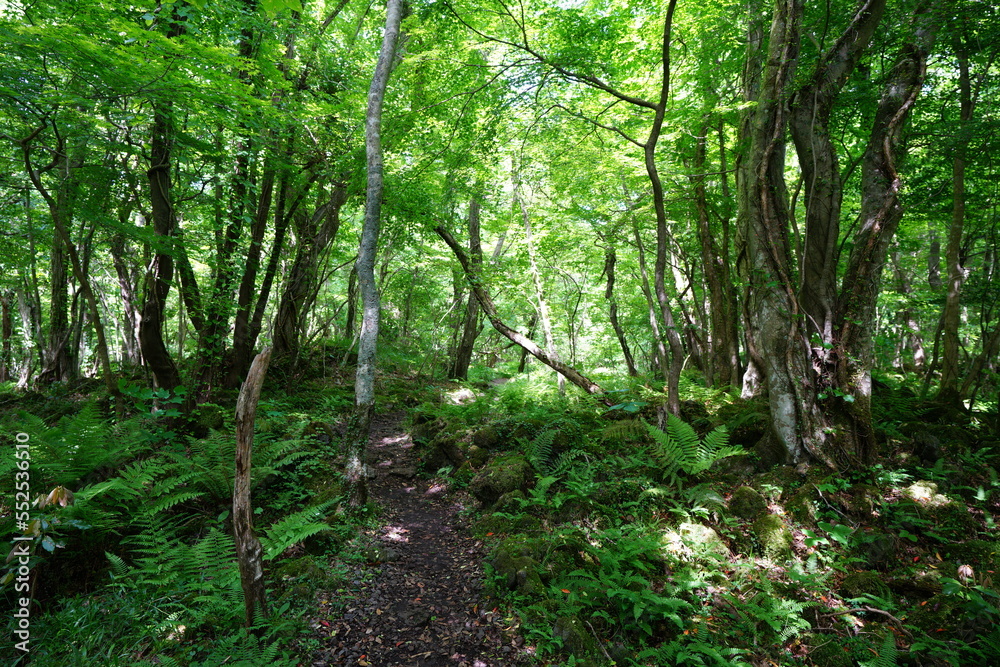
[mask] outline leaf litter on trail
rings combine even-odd
[[[385,526],[369,532],[373,541],[372,553],[391,547],[395,557],[371,559],[364,564],[354,564],[359,589],[351,605],[339,618],[326,617],[314,625],[323,647],[313,653],[311,664],[317,667],[324,665],[355,665],[377,667],[501,667],[518,664],[526,658],[511,639],[497,614],[485,612],[482,597],[482,561],[485,549],[483,542],[462,533],[457,516],[462,504],[451,491],[430,493],[428,481],[392,473],[400,468],[415,469],[416,459],[407,434],[401,431],[402,414],[376,417],[371,444],[376,460],[393,459],[392,469],[382,469],[371,484],[371,495],[383,508]]]

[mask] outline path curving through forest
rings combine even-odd
[[[382,508],[380,527],[372,533],[372,545],[364,551],[370,571],[342,616],[314,622],[314,628],[324,636],[325,646],[313,655],[311,665],[391,667],[501,667],[521,661],[520,639],[504,632],[504,622],[482,597],[484,545],[466,534],[459,515],[465,501],[442,486],[417,477],[417,456],[411,436],[402,429],[403,413],[377,416],[373,422],[369,461],[378,473],[371,483],[370,495]]]

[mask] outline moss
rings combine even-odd
[[[470,493],[481,502],[488,505],[497,501],[503,494],[519,489],[523,491],[530,488],[533,475],[531,466],[524,456],[516,454],[500,457],[494,460],[473,478],[469,486]]]
[[[881,491],[876,487],[864,484],[857,484],[850,488],[850,495],[848,496],[846,509],[853,515],[863,518],[871,518],[881,502]]]
[[[938,594],[930,598],[923,604],[917,606],[907,615],[907,623],[926,633],[936,634],[941,630],[949,630],[955,627],[960,621],[961,613],[959,609],[962,601],[950,595]]]
[[[468,448],[467,452],[468,460],[474,468],[481,468],[489,461],[489,450],[474,444]]]
[[[855,663],[848,647],[843,645],[836,636],[826,635],[809,636],[805,642],[811,647],[808,654],[810,662],[818,667],[853,667]]]
[[[1000,543],[992,541],[974,539],[959,543],[955,543],[945,546],[943,550],[946,557],[957,565],[965,564],[970,565],[978,571],[983,571],[1000,569]]]
[[[767,501],[761,494],[754,489],[748,486],[741,486],[734,491],[729,501],[729,510],[734,516],[745,519],[755,519],[767,511]]]
[[[509,514],[520,513],[523,504],[519,501],[525,501],[525,493],[519,489],[516,489],[503,494],[492,507],[492,512],[501,512]]]
[[[792,534],[779,515],[770,514],[757,519],[753,524],[752,529],[754,534],[758,539],[764,555],[777,560],[786,560],[792,557]]]
[[[730,555],[729,548],[714,529],[700,524],[692,523],[681,523],[676,530],[665,531],[660,542],[664,551],[675,556],[685,557],[696,556],[714,556],[726,558]]]
[[[593,653],[596,648],[595,640],[580,619],[575,616],[564,616],[556,620],[552,630],[553,638],[559,640],[566,651],[577,657],[585,657]]]
[[[487,425],[475,432],[472,437],[472,444],[477,447],[483,450],[491,450],[499,448],[501,441],[500,435],[495,427],[491,425]]]
[[[784,503],[785,510],[790,514],[795,521],[804,524],[815,524],[819,517],[817,504],[818,494],[815,485],[810,483],[804,486]]]
[[[491,535],[503,535],[517,532],[524,533],[529,533],[540,529],[541,523],[538,518],[528,515],[522,515],[513,520],[493,514],[490,514],[475,522],[470,529],[471,533],[477,537],[482,538]]]
[[[872,572],[856,572],[848,575],[841,584],[840,590],[846,598],[857,598],[868,594],[880,597],[885,596],[888,592],[888,588],[879,575]]]
[[[545,589],[540,577],[540,566],[535,557],[537,546],[534,541],[519,537],[513,537],[505,540],[496,548],[490,562],[497,574],[499,579],[504,582],[508,589],[531,597],[543,595]]]

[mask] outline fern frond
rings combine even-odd
[[[613,423],[605,427],[599,431],[599,437],[605,442],[611,444],[629,444],[646,439],[648,432],[646,423],[640,419],[624,419]]]
[[[537,435],[527,446],[527,457],[529,461],[539,472],[546,473],[551,468],[550,459],[555,436],[559,432],[554,429],[548,429]]]
[[[112,567],[113,575],[119,579],[127,577],[131,572],[133,568],[126,564],[124,560],[118,556],[105,551],[106,556],[110,562]]]
[[[260,541],[265,550],[264,560],[272,560],[290,546],[298,543],[314,535],[331,530],[330,526],[322,520],[325,512],[336,503],[335,499],[305,509],[287,516],[265,529]]]

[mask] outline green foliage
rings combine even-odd
[[[732,456],[743,455],[747,452],[741,447],[728,445],[729,432],[725,426],[718,427],[706,435],[704,439],[700,439],[692,427],[676,416],[671,414],[668,418],[665,432],[650,425],[646,429],[653,439],[650,451],[652,457],[660,467],[662,479],[677,487],[681,485],[680,473],[689,476],[697,475],[711,467],[716,461]]]

